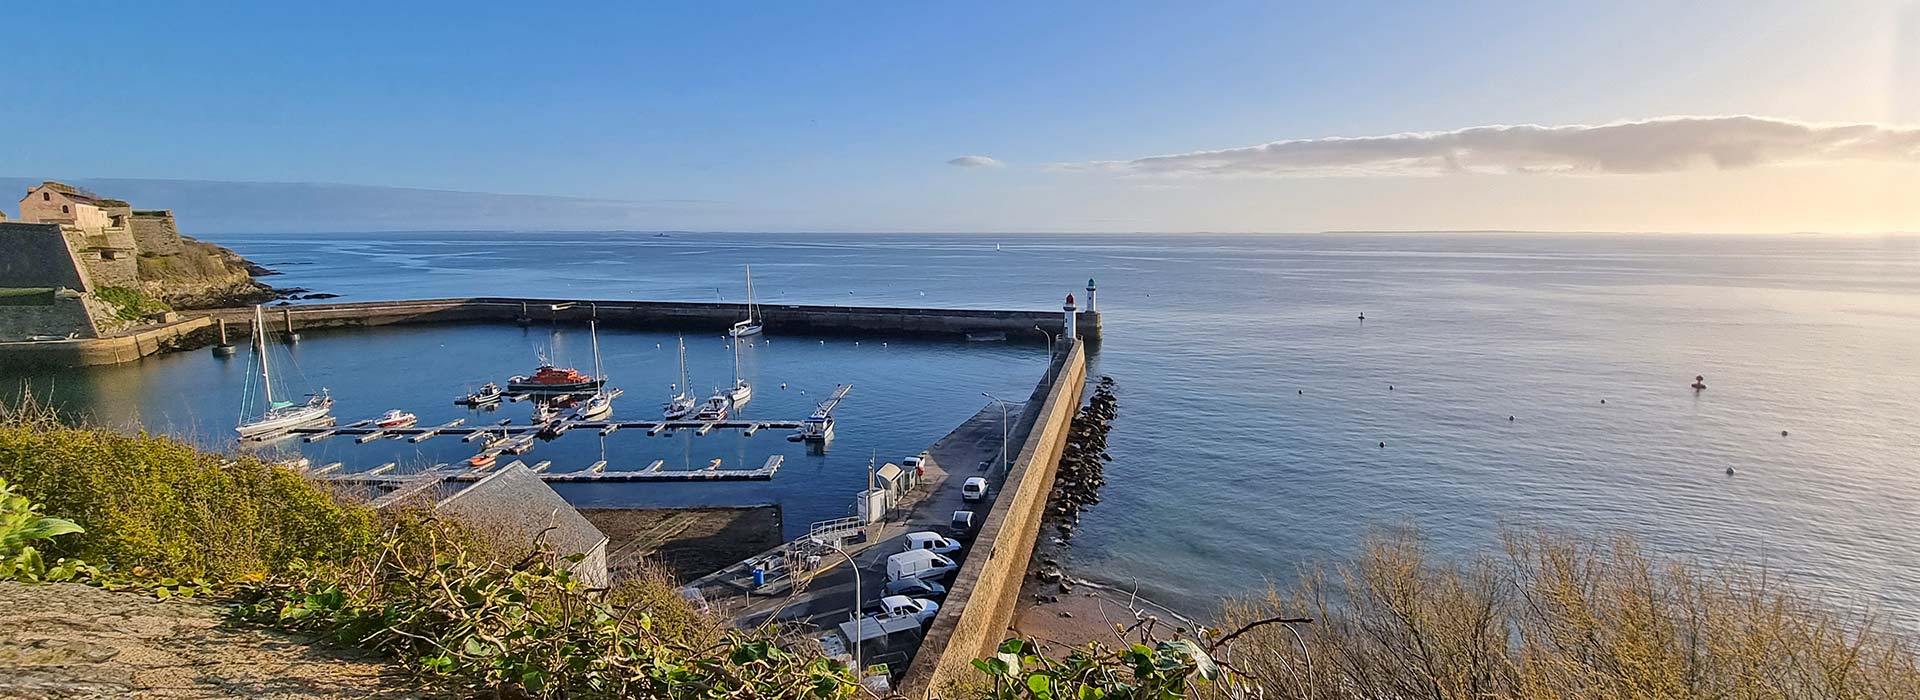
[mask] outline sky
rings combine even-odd
[[[1108,2],[986,3],[354,3],[77,2],[10,7],[0,63],[0,187],[52,178],[78,182],[145,207],[173,207],[188,231],[375,230],[502,228],[777,231],[1258,232],[1487,229],[1560,231],[1831,232],[1920,231],[1920,5],[1911,0],[1569,3],[1541,1],[1448,3]]]

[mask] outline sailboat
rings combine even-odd
[[[677,393],[671,396],[669,401],[663,408],[664,419],[675,420],[684,418],[695,410],[698,400],[691,392],[686,365],[686,352],[683,335],[679,340],[679,356],[680,370],[678,383],[672,386]]]
[[[574,410],[574,415],[583,420],[597,420],[610,415],[612,408],[611,401],[613,397],[604,387],[605,377],[602,370],[600,354],[597,342],[597,321],[591,321],[590,328],[594,361],[594,380],[597,386],[596,391]]]
[[[754,299],[754,293],[750,265],[746,265],[747,319],[733,325],[729,331],[730,336],[737,338],[761,334],[763,329],[758,306]]]
[[[736,340],[732,345],[734,355],[733,362],[733,382],[731,386],[725,393],[726,399],[736,408],[745,404],[752,399],[753,391],[751,383],[740,376],[740,342]]]
[[[332,399],[324,388],[317,394],[309,394],[304,405],[276,399],[274,393],[262,307],[256,305],[253,332],[256,349],[260,362],[260,382],[264,395],[266,408],[259,416],[249,419],[244,415],[235,428],[241,439],[262,439],[283,433],[290,429],[328,420]]]

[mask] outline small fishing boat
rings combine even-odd
[[[708,398],[695,414],[695,419],[701,421],[719,421],[726,420],[729,416],[731,403],[727,395],[722,393],[718,393]]]
[[[670,388],[676,392],[663,407],[663,417],[668,420],[683,419],[694,411],[698,404],[698,400],[690,390],[688,374],[686,367],[686,355],[684,337],[681,337],[679,343],[679,355],[680,367],[679,382]]]
[[[374,421],[377,428],[398,428],[410,426],[416,424],[418,420],[415,414],[397,409],[393,409],[388,411]]]
[[[746,273],[747,318],[733,325],[729,331],[729,335],[736,338],[757,335],[761,333],[763,328],[757,303],[755,302],[750,265],[747,265]]]
[[[469,394],[455,401],[456,405],[477,406],[483,406],[501,402],[506,397],[506,392],[496,383],[488,382],[477,391]]]
[[[804,441],[822,443],[832,439],[834,430],[834,423],[830,414],[820,413],[815,413],[804,420],[789,441]]]
[[[483,468],[493,465],[497,459],[497,454],[488,450],[471,458],[466,462],[469,467],[476,468]]]
[[[550,403],[541,403],[536,405],[532,417],[533,423],[546,423],[558,418],[561,413],[561,409]]]
[[[256,440],[277,436],[293,428],[323,422],[329,419],[332,398],[324,388],[318,394],[308,394],[305,402],[301,404],[275,399],[262,306],[256,305],[253,334],[260,365],[260,384],[265,400],[265,408],[258,416],[250,420],[243,418],[234,429],[240,438]]]

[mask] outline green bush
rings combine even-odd
[[[172,310],[170,306],[134,288],[111,286],[104,286],[93,290],[93,297],[114,307],[116,317],[122,320],[131,321],[141,320],[147,316]]]
[[[50,545],[51,552],[85,560],[101,567],[130,571],[139,566],[154,574],[184,579],[233,580],[281,571],[294,560],[337,561],[376,549],[380,525],[374,510],[342,501],[297,472],[248,457],[236,459],[202,452],[174,439],[61,426],[46,417],[14,417],[0,422],[0,475],[16,483],[22,495],[86,529],[86,534]]]
[[[689,639],[689,631],[671,620],[694,615],[678,597],[615,606],[564,568],[581,556],[557,558],[538,550],[514,564],[472,554],[455,534],[425,528],[408,536],[388,536],[379,555],[331,565],[295,565],[288,572],[239,589],[237,615],[243,619],[300,632],[317,633],[346,644],[381,652],[435,684],[460,688],[477,696],[553,698],[853,698],[855,681],[844,666],[822,657],[791,652],[759,635],[724,631],[712,642]]]

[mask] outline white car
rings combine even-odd
[[[906,537],[906,541],[903,547],[903,551],[926,550],[942,554],[957,552],[962,548],[962,544],[932,531],[911,532]]]
[[[990,494],[990,488],[985,478],[981,477],[970,477],[963,482],[962,492],[963,500],[970,502],[984,500]]]
[[[911,618],[922,624],[930,622],[938,612],[940,606],[933,601],[900,595],[883,597],[880,604],[881,610],[878,616],[882,618]]]

